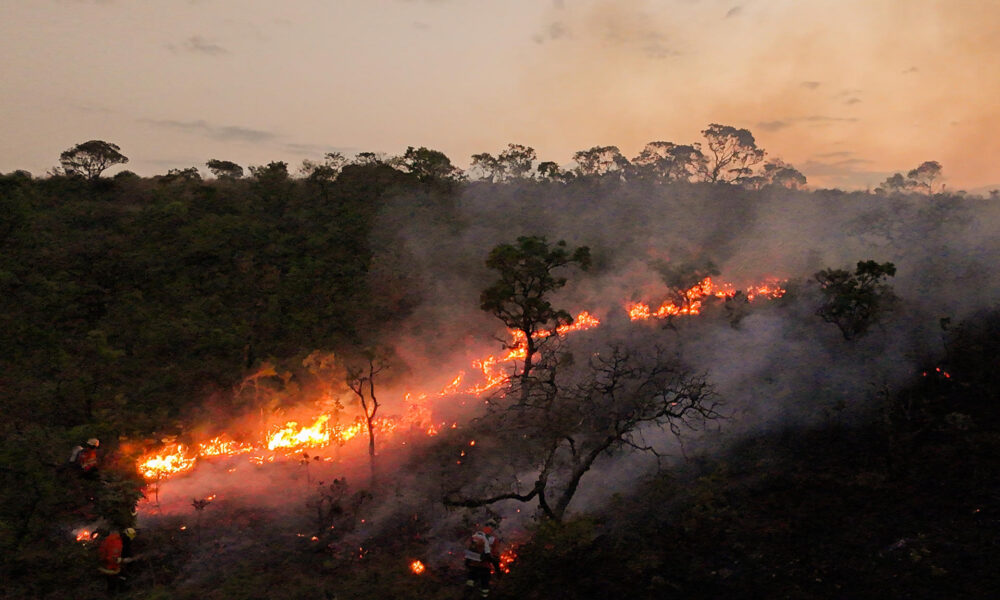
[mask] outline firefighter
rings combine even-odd
[[[69,462],[79,468],[81,473],[86,477],[93,478],[97,476],[98,458],[98,448],[101,442],[96,438],[91,438],[83,445],[79,445],[73,448]]]
[[[121,573],[122,565],[132,561],[131,542],[136,534],[136,530],[130,527],[121,530],[115,529],[106,537],[102,540],[98,548],[98,570],[106,579],[108,595],[112,595],[124,589],[124,578]]]
[[[465,554],[465,565],[467,573],[466,584],[467,594],[471,596],[477,585],[482,598],[488,598],[490,590],[490,580],[492,571],[500,576],[499,552],[497,546],[497,538],[492,534],[497,525],[497,520],[491,519],[471,536]]]

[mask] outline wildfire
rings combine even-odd
[[[415,560],[410,563],[409,569],[413,573],[419,575],[425,572],[426,566],[419,560]]]
[[[259,465],[295,455],[305,449],[329,447],[334,444],[343,445],[365,431],[368,424],[360,416],[347,423],[336,423],[336,412],[322,412],[305,426],[294,420],[270,427],[258,442],[241,442],[223,435],[190,446],[173,442],[140,457],[137,468],[144,478],[152,481],[185,473],[193,469],[200,458],[229,457],[246,454],[249,462]],[[509,378],[509,365],[526,357],[527,345],[524,333],[510,330],[511,340],[504,352],[473,361],[472,366],[481,377],[477,383],[466,383],[465,372],[460,372],[434,396],[439,397],[462,393],[478,395],[503,385]],[[631,320],[699,314],[706,298],[733,298],[737,293],[730,284],[720,285],[706,278],[673,300],[665,302],[654,311],[646,303],[635,303],[626,307]],[[421,393],[414,402],[407,396],[408,409],[402,417],[381,417],[371,424],[380,435],[391,435],[401,428],[405,432],[421,432],[429,436],[437,435],[440,430],[457,427],[457,423],[435,422],[431,411],[425,403],[429,395]],[[599,327],[602,322],[588,311],[579,313],[571,324],[536,332],[533,337],[541,339]],[[758,297],[777,298],[785,293],[776,280],[746,288],[745,294],[748,301]]]

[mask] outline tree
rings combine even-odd
[[[775,159],[764,164],[761,175],[761,180],[762,184],[784,187],[790,189],[799,189],[805,186],[807,182],[806,177],[794,167],[786,163],[779,159]]]
[[[376,445],[374,423],[380,404],[375,394],[375,377],[387,368],[385,363],[380,359],[376,358],[373,354],[369,354],[366,365],[360,367],[356,366],[347,368],[346,382],[348,386],[357,397],[363,413],[369,441],[369,449],[371,476],[372,485],[376,477]]]
[[[272,161],[266,165],[249,167],[252,176],[261,182],[281,182],[286,181],[289,177],[287,163],[280,161]]]
[[[314,183],[323,182],[331,182],[335,180],[347,162],[346,158],[339,152],[330,152],[325,155],[323,163],[318,163],[307,159],[303,160],[299,173],[309,181]]]
[[[481,178],[487,180],[492,183],[503,181],[505,175],[502,167],[498,159],[489,153],[480,153],[471,156],[470,171],[477,174],[481,174]]]
[[[201,175],[196,167],[190,167],[183,169],[169,169],[166,175],[165,175],[160,178],[160,182],[165,183],[181,182],[186,183],[194,183],[203,181]]]
[[[363,166],[384,165],[395,166],[395,160],[384,153],[367,151],[357,153],[354,158],[351,164]]]
[[[477,422],[474,434],[484,448],[467,457],[466,473],[479,472],[478,457],[490,454],[493,446],[503,458],[503,464],[484,467],[493,483],[484,485],[481,479],[470,481],[457,472],[452,480],[460,484],[447,492],[443,501],[450,506],[479,507],[505,500],[536,501],[543,517],[561,522],[584,476],[600,458],[621,451],[645,451],[658,454],[657,448],[643,437],[651,429],[668,429],[678,436],[682,427],[697,429],[710,419],[719,418],[717,397],[703,376],[693,374],[659,348],[644,353],[616,343],[602,352],[584,347],[577,354],[588,359],[575,359],[569,353],[549,352],[537,367],[545,374],[536,383],[529,403],[514,401],[514,394],[504,392],[490,402],[490,412]],[[535,480],[523,492],[519,483],[525,472]],[[514,479],[509,483],[503,482],[504,470]]]
[[[116,164],[126,164],[129,159],[121,153],[119,145],[99,140],[91,140],[77,145],[61,153],[60,158],[60,163],[68,175],[80,174],[90,180],[96,180],[108,168]]]
[[[444,153],[424,147],[416,148],[409,146],[402,158],[402,166],[410,173],[416,175],[419,181],[424,182],[439,180],[454,180],[460,176],[461,171],[452,165],[451,161]]]
[[[577,165],[576,171],[579,176],[586,177],[600,177],[613,172],[621,172],[625,170],[629,163],[616,146],[595,146],[588,150],[578,151],[572,156]]]
[[[216,159],[211,159],[205,163],[207,167],[218,179],[238,179],[243,177],[244,172],[243,168],[234,162]]]
[[[555,181],[565,182],[574,177],[572,172],[565,171],[555,162],[549,161],[539,163],[536,170],[540,178]]]
[[[909,171],[905,178],[898,172],[889,177],[874,190],[878,194],[885,194],[902,193],[914,191],[920,191],[929,194],[933,193],[933,181],[941,176],[942,166],[936,161],[926,161],[916,168]]]
[[[752,167],[763,160],[766,151],[757,147],[754,137],[749,130],[736,128],[728,125],[711,124],[701,132],[708,142],[709,154],[709,162],[706,172],[706,181],[713,183],[739,183],[744,179],[752,175]]]
[[[537,157],[534,149],[523,145],[511,143],[498,157],[498,161],[502,166],[506,179],[519,179],[523,178],[532,171],[533,164]]]
[[[911,170],[907,174],[907,179],[912,183],[912,187],[924,190],[929,196],[933,191],[933,184],[934,180],[941,176],[942,168],[941,164],[936,161],[925,161],[916,168]]]
[[[851,340],[864,335],[873,324],[877,323],[882,314],[890,310],[896,301],[896,297],[890,285],[886,284],[884,280],[895,275],[896,267],[890,262],[880,264],[872,260],[858,262],[854,273],[841,269],[827,269],[816,273],[814,277],[819,282],[824,301],[816,314],[825,321],[837,325],[846,340]]]
[[[554,276],[554,271],[575,264],[585,271],[590,265],[590,250],[585,245],[570,252],[563,240],[551,248],[544,237],[524,236],[518,238],[517,244],[500,244],[491,251],[485,265],[499,273],[499,279],[483,291],[480,298],[481,308],[497,317],[509,328],[518,332],[518,342],[524,345],[523,367],[520,374],[522,394],[528,394],[534,355],[547,338],[538,338],[536,334],[550,326],[555,327],[571,323],[572,318],[567,311],[554,308],[547,298],[551,293],[565,286],[567,278]]]
[[[474,154],[469,169],[482,174],[482,178],[494,182],[499,182],[523,178],[532,171],[533,164],[536,159],[535,149],[522,145],[512,143],[496,157],[488,153]]]
[[[678,145],[671,142],[655,141],[647,144],[639,155],[632,159],[633,170],[639,177],[664,182],[688,181],[694,176],[704,172],[706,167],[706,161],[699,144],[687,145]]]

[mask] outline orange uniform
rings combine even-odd
[[[116,530],[105,538],[98,547],[99,565],[98,569],[102,574],[109,575],[118,575],[121,570],[123,543],[121,536]]]

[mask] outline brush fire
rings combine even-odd
[[[257,441],[238,441],[224,434],[193,446],[177,443],[168,443],[141,456],[138,461],[139,472],[148,482],[156,482],[193,471],[199,461],[217,458],[233,458],[244,455],[249,462],[257,465],[298,458],[305,450],[324,451],[343,446],[365,431],[366,421],[360,416],[347,423],[338,423],[334,413],[322,413],[302,424],[296,420],[267,426]],[[525,357],[526,345],[522,331],[510,331],[511,339],[504,353],[491,355],[472,362],[472,367],[479,377],[477,381],[464,387],[465,371],[459,373],[434,397],[447,397],[462,393],[479,396],[504,384],[509,377],[508,371],[511,364]],[[718,284],[707,277],[681,294],[682,298],[663,302],[654,312],[647,303],[626,304],[624,308],[632,321],[701,314],[705,301],[733,299],[739,292],[730,284]],[[435,421],[427,402],[431,395],[425,394],[414,396],[407,394],[404,400],[408,408],[402,417],[381,417],[372,421],[373,432],[383,439],[391,438],[396,431],[419,432],[434,437],[441,429],[458,427],[456,422]],[[540,339],[554,335],[562,336],[600,326],[601,320],[588,311],[579,312],[572,323],[552,330],[541,330],[534,335]],[[750,286],[742,292],[747,300],[780,298],[785,291],[776,279]]]

